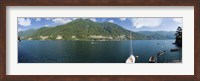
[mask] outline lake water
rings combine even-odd
[[[58,40],[54,41],[48,40],[43,41],[37,40],[22,40],[22,42],[18,42],[18,63],[125,63],[126,59],[130,56],[130,41],[78,41],[68,41]],[[150,62],[148,61],[150,56],[156,56],[159,51],[166,51],[166,53],[162,55],[158,58],[158,62],[161,63],[165,63],[170,62],[174,60],[182,60],[182,50],[183,49],[179,48],[179,51],[173,52],[170,51],[171,48],[178,48],[176,45],[172,44],[175,40],[133,40],[132,42],[133,48],[133,52],[135,56],[139,56],[139,57],[136,62],[139,63],[146,63]]]

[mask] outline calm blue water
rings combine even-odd
[[[33,40],[22,40],[22,42],[18,42],[18,63],[125,63],[126,59],[130,56],[130,41],[92,41],[94,42],[88,41],[65,41],[59,40],[55,41],[45,40],[47,41]],[[156,56],[159,51],[163,51],[163,50],[167,51],[166,53],[162,55],[158,58],[158,62],[162,63],[164,62],[165,63],[170,62],[174,60],[181,60],[182,58],[182,51],[181,47],[180,50],[175,52],[170,52],[171,47],[172,48],[179,48],[172,44],[175,40],[133,40],[133,54],[139,56],[137,63],[148,63],[149,57],[152,56]]]

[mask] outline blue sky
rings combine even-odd
[[[169,18],[170,17],[162,18],[142,18],[136,17],[138,18],[82,18],[85,19],[89,19],[93,21],[94,22],[108,22],[112,23],[117,24],[127,29],[134,31],[176,31],[177,27],[180,26],[182,27],[183,21],[183,19],[181,18],[177,18],[173,17]],[[24,31],[30,29],[38,29],[42,27],[54,27],[58,25],[61,25],[69,23],[74,20],[79,19],[77,18],[44,18],[31,18],[26,17],[28,18],[18,18],[18,31]]]

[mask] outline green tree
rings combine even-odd
[[[176,33],[175,32],[176,39],[175,44],[180,47],[182,47],[182,28],[180,27],[178,27]]]

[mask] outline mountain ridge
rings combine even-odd
[[[30,32],[26,35],[20,34],[23,32],[19,32],[19,37],[24,40],[128,40],[133,39],[131,40],[136,40],[161,39],[169,39],[164,36],[159,36],[161,37],[151,36],[156,34],[148,35],[147,32],[135,32],[131,31],[132,37],[130,37],[130,31],[126,29],[119,25],[113,23],[107,22],[100,23],[98,22],[94,22],[88,19],[78,19],[76,20],[75,20],[63,25],[59,25],[54,27],[43,27],[34,31],[35,32]],[[23,31],[24,34],[27,31]],[[157,35],[159,35],[158,33]]]

